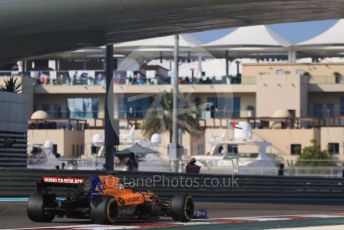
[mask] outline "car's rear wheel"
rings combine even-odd
[[[49,202],[53,202],[52,198],[48,196],[45,196],[37,192],[34,192],[30,197],[28,202],[27,209],[27,214],[30,220],[31,220],[35,222],[50,222],[54,219],[55,215],[47,212],[44,209],[48,206],[50,206]]]
[[[93,223],[98,224],[112,224],[116,223],[118,215],[118,206],[117,202],[115,198],[110,196],[103,196],[105,197],[100,197],[96,199],[91,200],[91,207],[90,216]]]
[[[182,195],[177,195],[173,197],[171,205],[173,216],[172,216],[175,221],[179,221],[186,222],[191,221],[192,218],[194,214],[194,203],[192,197],[189,195],[184,194]]]

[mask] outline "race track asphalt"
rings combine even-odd
[[[319,214],[323,215],[337,213],[344,213],[344,205],[326,205],[282,204],[258,203],[244,203],[222,202],[198,202],[196,208],[197,209],[203,209],[208,211],[208,218],[215,218],[238,217],[276,216],[281,215],[298,215]],[[51,223],[35,223],[29,220],[26,215],[26,202],[0,202],[0,229],[31,228],[78,225],[87,224],[91,224],[90,221],[66,219],[56,219]]]

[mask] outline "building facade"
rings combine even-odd
[[[304,64],[271,63],[267,64],[243,64],[242,73],[231,77],[210,77],[204,76],[198,80],[192,76],[180,78],[180,93],[184,94],[198,109],[197,117],[202,127],[201,134],[195,135],[183,134],[182,142],[185,147],[188,156],[202,154],[212,151],[210,141],[215,137],[229,139],[233,138],[233,128],[235,123],[243,120],[251,123],[253,127],[253,138],[257,140],[264,140],[272,143],[271,152],[286,160],[296,160],[300,153],[299,149],[310,146],[313,140],[317,140],[322,149],[328,149],[340,159],[344,160],[344,128],[343,124],[344,112],[344,64],[322,64],[318,63]],[[65,71],[52,71],[30,72],[31,78],[23,77],[24,84],[31,85],[32,111],[43,110],[49,114],[51,119],[62,119],[87,120],[87,126],[80,130],[73,128],[57,135],[52,132],[62,132],[42,129],[30,129],[28,133],[29,145],[39,144],[47,139],[54,140],[58,143],[59,152],[66,157],[71,157],[89,152],[92,139],[95,134],[103,135],[104,102],[106,97],[105,92],[104,73],[100,70]],[[147,111],[152,105],[157,94],[171,91],[172,87],[169,80],[162,81],[158,80],[166,76],[149,76],[143,71],[135,71],[132,76],[116,72],[114,82],[115,114],[120,121],[121,133],[127,133],[129,125],[136,125],[135,138],[144,139],[140,130],[140,126]],[[168,134],[162,134],[163,146],[167,146],[169,139]],[[161,151],[167,155],[167,149],[162,146]]]

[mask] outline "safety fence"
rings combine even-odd
[[[227,197],[236,198],[277,198],[286,197],[308,199],[314,198],[315,199],[321,198],[344,199],[344,179],[338,178],[304,177],[272,176],[255,176],[233,175],[216,175],[194,174],[159,173],[147,172],[143,173],[115,172],[114,174],[120,177],[125,185],[130,186],[134,186],[137,191],[151,191],[161,195],[170,195],[183,192],[197,196],[201,196],[211,198]],[[0,197],[28,197],[35,189],[35,185],[41,176],[80,177],[87,178],[92,175],[99,175],[110,174],[103,171],[81,171],[45,170],[0,170]]]

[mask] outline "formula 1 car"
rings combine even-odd
[[[94,224],[113,224],[120,220],[129,220],[133,219],[140,220],[154,220],[163,217],[171,217],[176,221],[189,222],[194,214],[194,203],[192,197],[186,194],[175,195],[171,201],[161,200],[156,194],[149,192],[136,192],[131,188],[127,188],[121,183],[120,178],[113,176],[93,176],[88,180],[81,178],[43,177],[37,184],[37,191],[32,194],[28,202],[27,209],[27,215],[32,221],[39,222],[50,222],[56,217],[63,217],[81,219],[91,219]],[[56,190],[52,192],[52,187]]]

